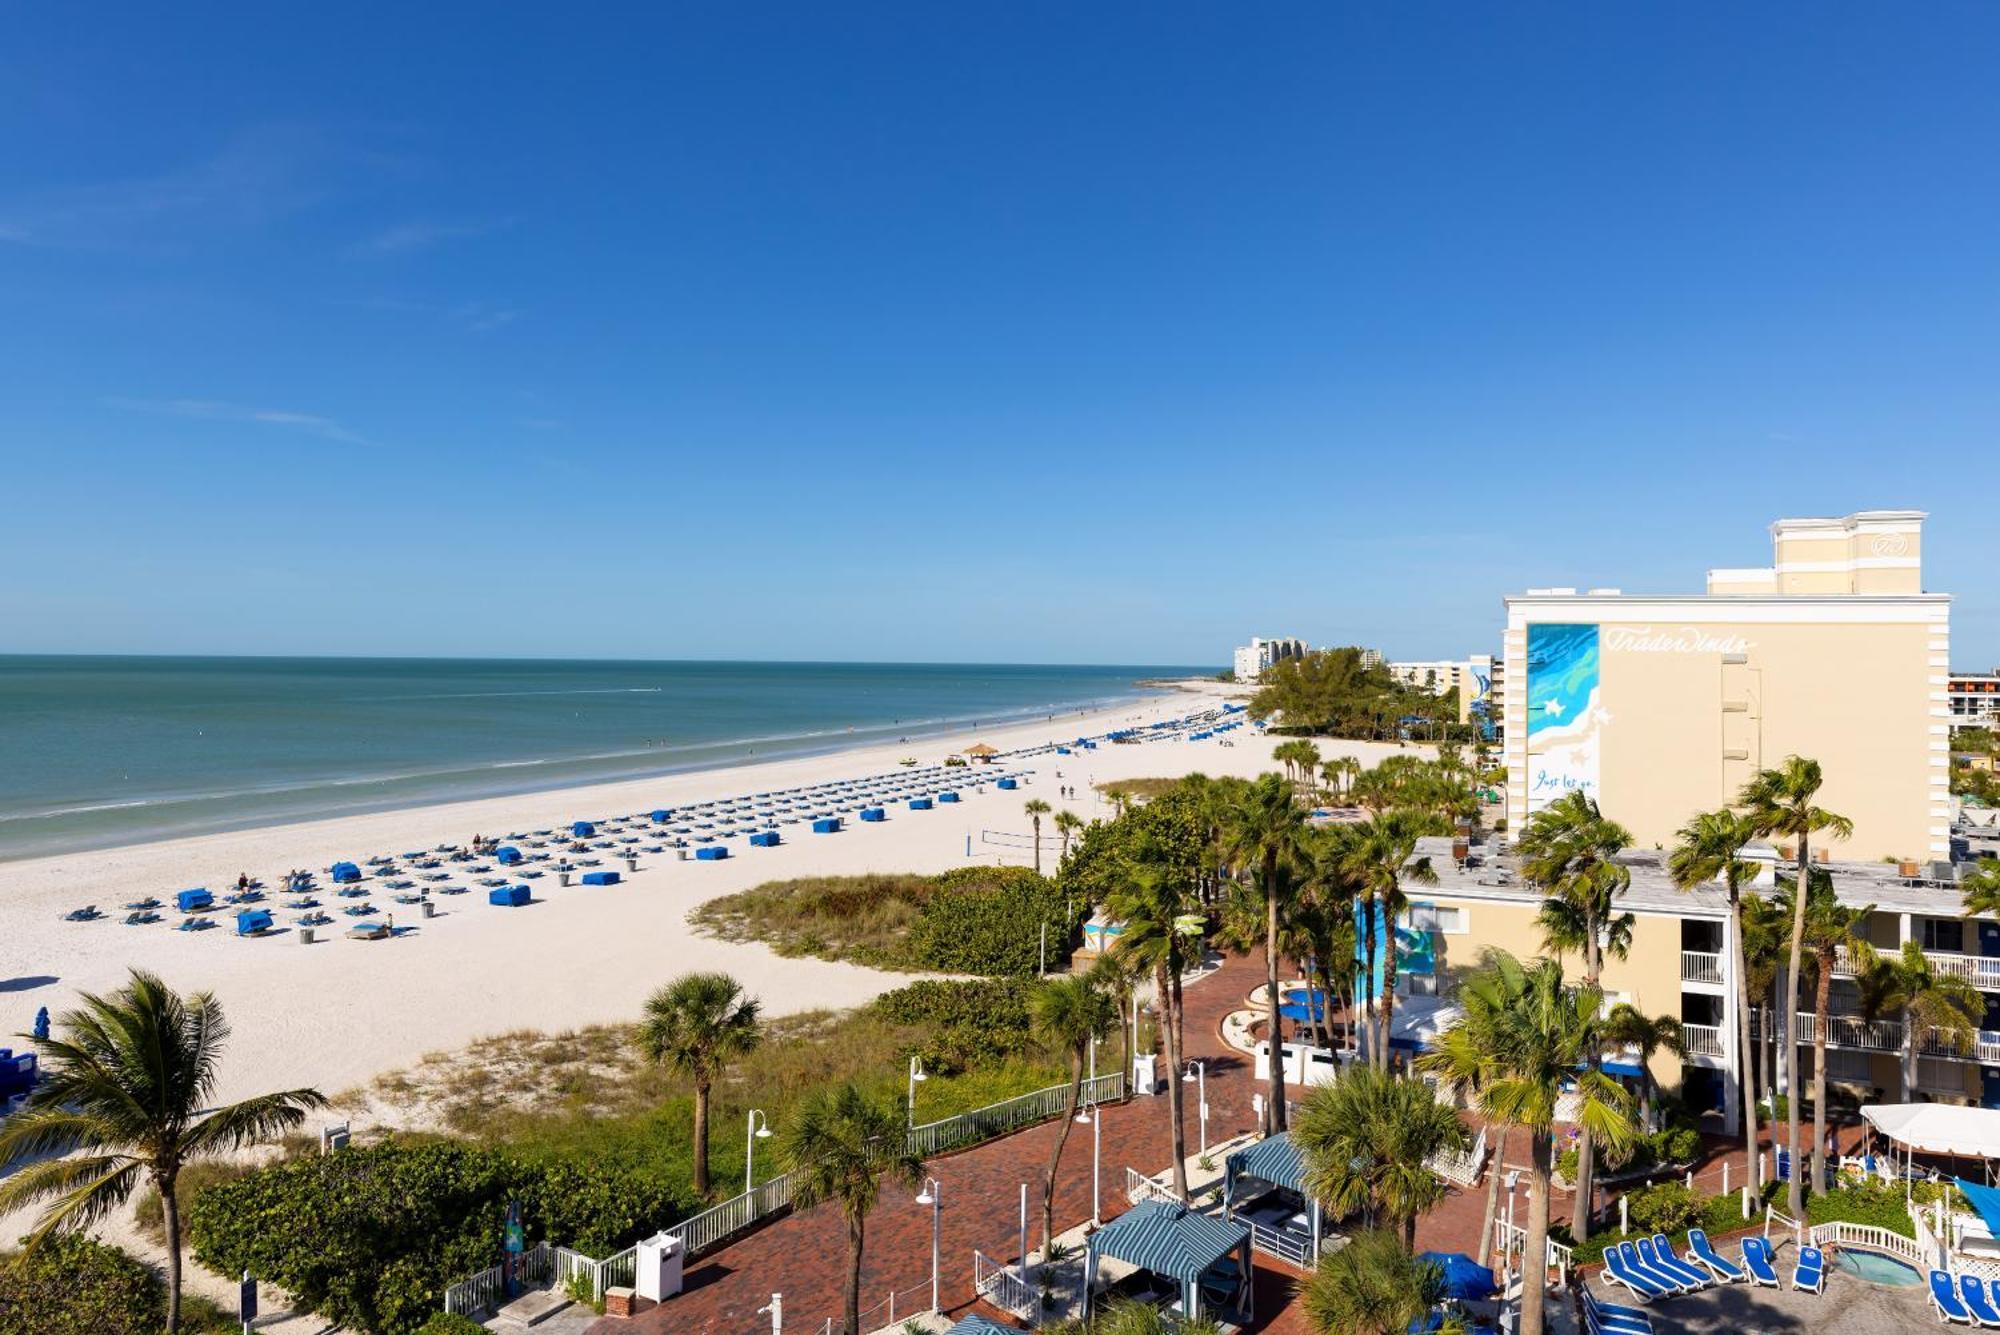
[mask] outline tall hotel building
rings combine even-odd
[[[1751,776],[1795,753],[1820,760],[1826,776],[1820,804],[1853,818],[1855,831],[1832,855],[1850,860],[1942,860],[1949,857],[1949,597],[1921,588],[1921,512],[1867,511],[1836,519],[1786,519],[1772,525],[1772,567],[1710,570],[1703,594],[1629,595],[1616,590],[1542,589],[1505,599],[1503,713],[1513,724],[1506,733],[1506,808],[1510,829],[1568,790],[1587,791],[1646,848],[1666,844],[1689,815],[1728,804]]]

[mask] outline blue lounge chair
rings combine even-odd
[[[1974,1320],[1954,1288],[1951,1276],[1942,1270],[1931,1269],[1928,1278],[1932,1307],[1942,1321],[1949,1323],[1973,1324]]]
[[[1958,1279],[1960,1295],[1966,1308],[1977,1324],[1990,1327],[2000,1327],[2000,1312],[1990,1300],[1984,1285],[1980,1279],[1970,1274],[1963,1274]]]
[[[1609,1303],[1599,1299],[1587,1285],[1581,1288],[1586,1321],[1598,1335],[1652,1335],[1653,1329],[1650,1318],[1642,1310]]]
[[[1745,1273],[1741,1267],[1723,1257],[1714,1250],[1704,1230],[1697,1228],[1689,1230],[1690,1257],[1696,1263],[1707,1269],[1719,1282],[1732,1283],[1745,1279]]]
[[[1645,1277],[1666,1294],[1682,1293],[1689,1287],[1671,1275],[1662,1271],[1655,1265],[1648,1263],[1631,1241],[1620,1244],[1618,1249],[1627,1268]]]
[[[1637,1246],[1643,1265],[1677,1283],[1684,1289],[1691,1292],[1707,1287],[1711,1282],[1705,1273],[1679,1259],[1665,1243],[1664,1235],[1653,1239],[1644,1238],[1638,1239]]]
[[[1753,1284],[1757,1286],[1779,1287],[1779,1279],[1772,1262],[1772,1256],[1768,1241],[1762,1237],[1752,1236],[1744,1240],[1742,1247],[1744,1264],[1750,1275]]]
[[[1636,1268],[1627,1264],[1620,1247],[1607,1247],[1604,1255],[1607,1279],[1624,1287],[1643,1303],[1648,1303],[1657,1298],[1665,1296],[1669,1292],[1650,1277],[1638,1272]]]
[[[1824,1289],[1824,1260],[1822,1250],[1814,1245],[1799,1248],[1791,1283],[1793,1290],[1803,1290],[1819,1293]]]

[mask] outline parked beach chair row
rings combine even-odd
[[[1604,1255],[1606,1280],[1623,1287],[1644,1303],[1721,1284],[1747,1281],[1758,1286],[1782,1288],[1776,1256],[1767,1238],[1752,1236],[1742,1240],[1739,1263],[1719,1254],[1701,1228],[1689,1231],[1689,1251],[1685,1257],[1676,1254],[1664,1233],[1607,1247]],[[1822,1293],[1825,1279],[1824,1255],[1819,1247],[1800,1247],[1791,1270],[1790,1283],[1794,1290]]]
[[[1985,1281],[1971,1274],[1953,1275],[1943,1270],[1931,1269],[1928,1276],[1932,1309],[1942,1323],[2000,1327],[2000,1279]]]

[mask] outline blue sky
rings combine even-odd
[[[687,5],[522,7],[434,4],[15,10],[0,55],[0,650],[1214,662],[1258,631],[1433,657],[1495,647],[1503,592],[1552,583],[1690,589],[1709,565],[1761,564],[1772,517],[1886,506],[1928,509],[1927,585],[1954,594],[1957,665],[2000,663],[1991,463],[2000,428],[2000,101],[1992,96],[2000,10],[1986,4],[1882,5]]]

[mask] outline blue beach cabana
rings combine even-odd
[[[239,936],[254,936],[272,930],[273,924],[272,914],[266,909],[243,909],[236,914],[236,931]]]
[[[1181,1204],[1148,1198],[1091,1236],[1087,1245],[1085,1284],[1085,1316],[1090,1314],[1102,1260],[1116,1259],[1165,1283],[1167,1306],[1189,1319],[1210,1311],[1228,1320],[1247,1324],[1253,1316],[1251,1236],[1247,1225],[1196,1213]]]
[[[580,839],[592,837],[596,833],[594,824],[587,821],[575,821],[571,827],[571,833],[574,838]]]
[[[523,860],[523,856],[519,849],[512,846],[500,846],[495,853],[495,859],[498,864],[504,866],[511,866],[520,864]]]
[[[1324,1229],[1321,1208],[1304,1186],[1302,1157],[1287,1133],[1280,1133],[1235,1151],[1224,1158],[1224,1216],[1249,1226],[1254,1247],[1297,1265],[1316,1265]]]
[[[350,861],[340,861],[332,864],[329,870],[330,879],[333,883],[342,884],[359,882],[363,877],[358,865]]]
[[[1017,1328],[1002,1325],[976,1313],[971,1313],[950,1328],[945,1335],[1021,1335]]]
[[[176,907],[180,912],[189,913],[207,909],[213,906],[213,897],[210,891],[205,888],[180,890],[176,895]]]

